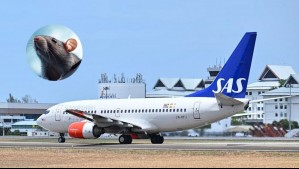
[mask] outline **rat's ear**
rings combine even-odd
[[[65,43],[65,47],[66,51],[70,52],[74,51],[77,47],[78,44],[76,40],[72,38],[66,41],[68,42]]]

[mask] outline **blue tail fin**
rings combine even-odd
[[[212,84],[207,88],[187,96],[185,97],[215,97],[215,93],[221,93],[227,96],[234,98],[245,98],[246,91],[248,83],[249,74],[250,72],[253,55],[255,44],[257,33],[253,32],[251,33],[246,33],[232,54],[230,58],[225,65]]]

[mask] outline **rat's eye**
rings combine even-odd
[[[57,40],[54,38],[52,38],[52,41],[55,43],[57,43]]]

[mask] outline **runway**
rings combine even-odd
[[[176,151],[247,151],[270,152],[299,152],[299,142],[236,142],[232,143],[228,142],[218,143],[169,143],[169,145],[166,140],[166,143],[162,145],[157,145],[141,143],[134,144],[128,145],[122,145],[115,143],[88,144],[68,143],[61,144],[57,143],[37,142],[0,142],[0,148],[36,148],[69,149],[95,149],[99,150],[102,149],[107,150],[111,149],[116,150],[114,149],[123,150],[153,150]]]

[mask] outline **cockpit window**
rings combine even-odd
[[[50,111],[48,109],[44,114],[46,115],[50,113]]]

